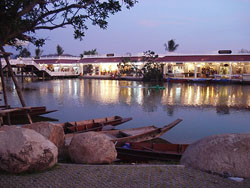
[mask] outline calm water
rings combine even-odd
[[[155,125],[160,127],[169,123],[180,117],[183,121],[162,137],[174,143],[190,143],[208,135],[227,133],[239,133],[250,132],[250,86],[244,85],[220,85],[164,83],[166,90],[158,90],[148,88],[153,85],[139,82],[129,81],[101,80],[65,79],[59,80],[28,82],[21,84],[25,101],[27,106],[40,106],[45,105],[50,110],[56,109],[59,111],[46,115],[53,118],[59,119],[59,122],[74,121],[102,117],[117,115],[125,117],[133,117],[133,120],[118,127],[122,129],[125,128],[137,127],[149,125]],[[8,80],[7,84],[9,103],[13,106],[20,106],[14,86],[12,82]]]

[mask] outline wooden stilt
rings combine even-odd
[[[24,82],[23,73],[23,68],[21,66],[21,76],[22,84]]]
[[[31,72],[31,74],[32,78],[31,76],[33,82],[34,76],[34,69],[32,65]]]
[[[7,97],[6,91],[6,87],[4,79],[3,71],[2,67],[1,56],[0,57],[0,74],[2,86],[4,99],[5,107],[7,108],[9,107]],[[10,114],[7,114],[7,122],[10,126],[11,125],[10,116]]]
[[[13,81],[16,88],[17,93],[20,101],[23,107],[25,107],[26,106],[24,101],[23,98],[22,94],[16,79],[13,72],[12,68],[9,61],[8,57],[10,54],[5,52],[4,48],[1,45],[0,48],[3,54],[3,56],[7,64],[7,66]],[[30,123],[32,123],[31,117],[30,117],[29,113],[27,113],[27,117],[28,117]]]

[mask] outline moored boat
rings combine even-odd
[[[104,131],[100,131],[100,133],[105,134],[106,134],[108,138],[116,144],[119,145],[128,142],[141,142],[151,140],[157,138],[161,136],[174,127],[179,123],[183,120],[182,119],[178,119],[173,122],[161,128],[159,128],[155,126],[147,126],[136,128],[127,129],[121,130],[114,130]],[[65,146],[67,147],[70,143],[74,135],[74,134],[78,134],[77,133],[74,133],[70,134],[66,134],[65,137]]]
[[[160,128],[157,127],[153,125],[152,126],[148,126],[136,128],[126,129],[122,130],[118,130],[102,131],[102,133],[106,134],[110,139],[111,141],[120,143],[131,142],[140,142],[155,139],[153,138],[157,138],[161,136],[174,127],[179,123],[183,120],[182,119],[178,119],[173,122]]]
[[[130,142],[132,143],[127,143],[123,146],[116,146],[117,154],[117,158],[123,161],[136,162],[141,162],[154,160],[161,161],[178,161],[180,160],[183,153],[184,153],[188,146],[188,144],[180,144],[160,143],[156,143]]]
[[[63,123],[57,124],[63,126],[65,133],[86,132],[89,131],[100,131],[107,125],[115,126],[126,122],[132,120],[132,118],[131,117],[127,118],[123,118],[119,116],[110,116],[112,117],[100,118],[95,119],[70,122]]]
[[[23,116],[27,116],[27,112],[30,114],[28,115],[35,116],[42,115],[50,113],[57,111],[58,110],[50,110],[48,111],[45,106],[31,107],[24,107],[8,108],[3,108],[3,105],[1,109],[2,110],[8,111],[9,109],[9,112],[8,112],[13,119],[13,117],[18,118],[22,118]]]

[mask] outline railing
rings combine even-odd
[[[45,67],[41,66],[40,66],[34,61],[32,60],[34,59],[28,58],[30,59],[16,60],[10,60],[10,64],[13,66],[14,65],[23,64],[27,66],[28,65],[32,65],[38,69],[40,71],[45,71],[48,75],[53,77],[54,76],[75,76],[80,75],[74,72],[55,72],[51,71]],[[5,67],[7,65],[5,61],[2,61],[2,66]]]

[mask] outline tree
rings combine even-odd
[[[163,65],[156,62],[156,60],[158,57],[158,55],[154,52],[149,50],[145,52],[144,51],[143,61],[145,61],[146,62],[142,69],[143,73],[143,80],[146,81],[155,81],[157,82],[162,81],[163,77],[162,71],[163,67]]]
[[[30,57],[31,55],[31,54],[27,48],[23,48],[22,50],[21,48],[19,55],[17,56],[22,57]]]
[[[8,57],[10,54],[5,52],[4,45],[18,46],[18,41],[28,41],[34,44],[38,47],[40,47],[45,43],[45,39],[35,37],[35,32],[39,30],[52,30],[68,26],[72,26],[74,30],[74,38],[81,40],[84,35],[85,30],[88,29],[87,25],[87,21],[104,29],[106,28],[108,24],[107,20],[110,14],[114,14],[121,11],[121,6],[125,5],[127,9],[133,7],[137,0],[109,0],[105,1],[99,0],[47,0],[0,0],[0,46],[1,54],[3,55],[6,62],[17,91],[20,100],[23,107],[25,104],[21,92],[14,75]],[[31,124],[32,122],[28,115]]]
[[[41,48],[36,48],[35,51],[35,59],[39,59],[42,54],[42,50],[39,49]]]
[[[105,1],[97,0],[73,0],[75,1],[61,0],[52,1],[46,0],[1,0],[0,3],[0,43],[1,51],[3,50],[3,46],[7,44],[16,46],[18,41],[29,41],[33,43],[37,46],[43,45],[45,39],[39,39],[34,35],[37,30],[52,30],[70,25],[74,28],[74,39],[83,39],[85,30],[88,29],[86,22],[88,21],[92,22],[92,24],[104,29],[108,26],[107,17],[121,11],[121,6],[125,5],[128,9],[134,6],[137,0],[109,0]]]
[[[176,44],[174,40],[175,39],[172,39],[168,41],[168,44],[165,43],[164,45],[165,49],[165,51],[172,52],[173,52],[178,48],[179,44]]]
[[[242,49],[238,52],[241,53],[250,53],[250,50],[244,49]]]
[[[63,49],[60,45],[57,45],[56,49],[57,51],[57,55],[59,56],[63,55],[64,50]]]
[[[122,60],[117,66],[120,73],[121,74],[126,74],[128,75],[136,72],[137,70],[137,68],[133,63],[131,59],[131,57],[122,57]]]
[[[85,51],[81,54],[80,55],[81,59],[82,57],[83,59],[84,55],[98,55],[97,49],[96,48],[88,51]]]

